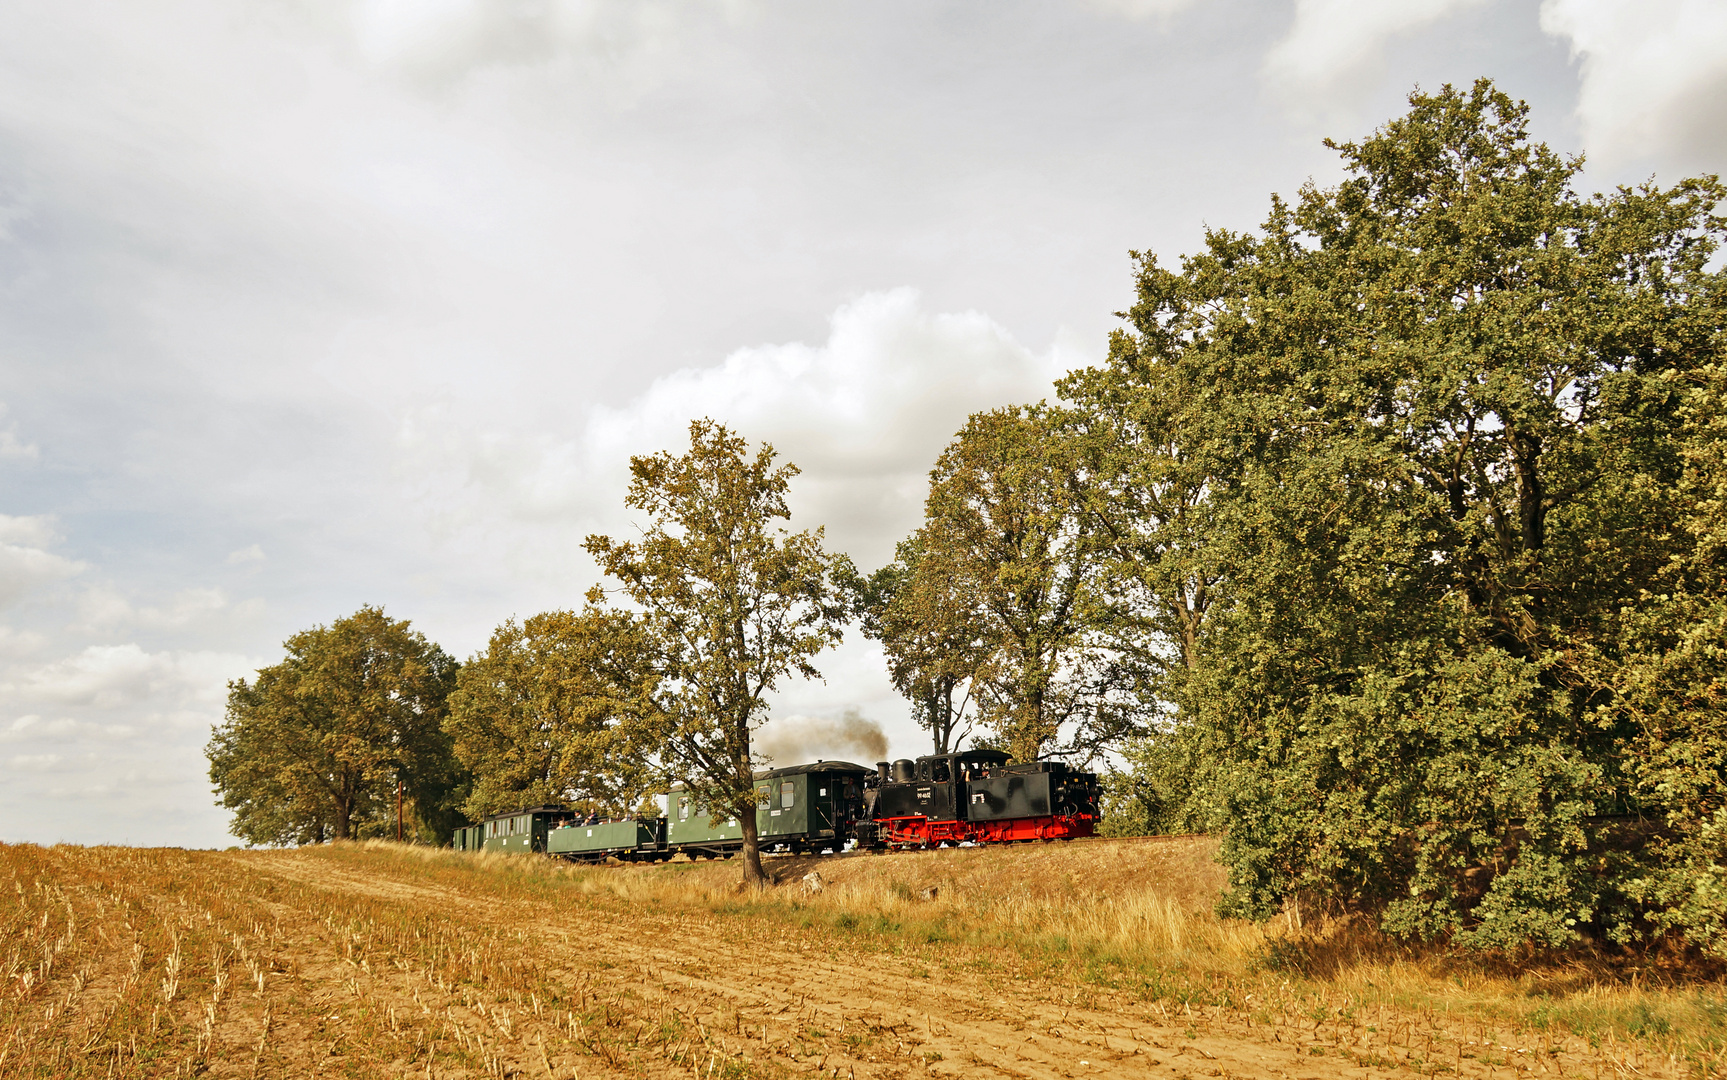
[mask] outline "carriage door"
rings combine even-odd
[[[837,837],[835,808],[839,801],[838,776],[817,773],[808,775],[808,827],[809,833],[818,846],[823,841]]]

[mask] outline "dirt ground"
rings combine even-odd
[[[736,863],[567,871],[522,858],[513,862],[350,846],[270,854],[0,846],[0,910],[6,925],[0,1076],[427,1077],[845,1077],[1254,1077],[1580,1075],[1677,1075],[1670,1062],[1627,1050],[1614,1059],[1577,1041],[1534,1044],[1491,1029],[1437,1026],[1414,1014],[1341,1015],[1280,1000],[1203,1004],[1205,997],[1088,981],[1080,971],[1005,948],[797,919],[798,908],[666,902],[609,889],[605,875],[661,875],[684,882],[736,872]],[[814,865],[832,888],[885,876],[956,892],[1006,878],[1029,892],[1102,891],[1157,875],[1183,903],[1206,904],[1219,882],[1203,842],[1094,843],[773,863],[786,890]]]

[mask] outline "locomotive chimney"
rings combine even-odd
[[[876,769],[879,783],[885,783],[889,782],[889,777],[890,763],[885,761],[876,763]]]

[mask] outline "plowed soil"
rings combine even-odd
[[[1345,1017],[1279,1000],[1216,1002],[1148,980],[1100,980],[1076,965],[1008,947],[800,918],[797,906],[618,896],[605,875],[662,875],[668,883],[737,875],[736,863],[567,871],[530,859],[501,860],[350,846],[284,853],[154,851],[0,846],[0,914],[5,918],[0,1013],[0,1076],[711,1077],[1242,1077],[1598,1075],[1606,1058],[1579,1041],[1523,1043],[1487,1028],[1383,1010]],[[884,877],[962,892],[993,880],[1049,894],[1116,888],[1157,874],[1184,903],[1206,904],[1220,882],[1203,840],[994,849],[772,864],[786,891],[814,866],[832,888]],[[1668,1076],[1670,1062],[1624,1054],[1612,1067]]]

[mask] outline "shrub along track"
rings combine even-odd
[[[0,1076],[521,1076],[525,1077],[696,1076],[964,1077],[1171,1076],[1310,1077],[1425,1074],[1678,1075],[1671,1062],[1634,1050],[1603,1054],[1582,1044],[1502,1046],[1492,1030],[1438,1023],[1413,1013],[1345,1017],[1293,997],[1220,1003],[1202,987],[1108,988],[1081,981],[1080,972],[1008,949],[806,924],[752,909],[626,901],[592,885],[597,872],[569,873],[533,860],[504,861],[345,846],[300,852],[234,853],[0,846],[0,976]]]

